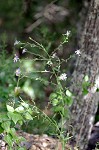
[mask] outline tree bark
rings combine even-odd
[[[97,91],[96,93],[95,83],[98,78],[99,81],[99,0],[91,0],[91,3],[89,9],[88,15],[86,21],[84,30],[83,34],[81,38],[80,47],[81,55],[80,57],[78,56],[76,65],[75,70],[73,74],[71,89],[74,94],[75,94],[74,101],[73,106],[72,104],[71,112],[70,125],[72,126],[73,130],[74,131],[71,131],[71,127],[69,127],[69,131],[72,133],[74,141],[76,142],[76,144],[79,148],[79,150],[84,150],[87,148],[88,140],[90,136],[91,128],[92,128],[95,116],[98,106],[99,97],[99,93]],[[88,94],[84,96],[82,90],[82,85],[83,79],[85,75],[88,75],[89,76],[89,80],[91,84],[89,90]]]

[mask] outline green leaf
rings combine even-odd
[[[64,100],[66,104],[66,105],[70,107],[73,103],[73,99],[71,97],[67,97],[65,98],[64,99]]]
[[[63,108],[61,114],[62,112],[62,115],[66,118],[70,117],[69,116],[69,110],[67,108]]]
[[[5,140],[11,148],[13,145],[13,141],[10,135],[8,134],[4,136],[4,140]]]
[[[8,111],[10,112],[14,112],[14,108],[9,105],[6,105]]]
[[[63,97],[62,95],[58,95],[57,99],[58,97],[58,101],[60,101],[64,98]]]
[[[33,111],[30,107],[29,109],[28,107],[27,112],[32,115],[33,113]]]
[[[97,88],[96,92],[99,92],[99,88]]]
[[[54,111],[57,112],[61,112],[63,108],[62,106],[58,106],[54,108]]]
[[[22,126],[23,122],[23,120],[19,120],[18,123],[18,124]]]
[[[4,130],[1,126],[1,122],[0,124],[0,134],[4,132]]]
[[[12,119],[12,117],[14,113],[12,112],[8,112],[7,115],[9,118],[10,119]]]
[[[8,118],[7,114],[3,113],[1,113],[0,116],[0,122],[6,121],[10,118]]]
[[[11,128],[9,133],[10,133],[13,138],[15,139],[17,137],[15,128]]]
[[[88,94],[88,90],[87,89],[83,89],[83,95],[87,95]]]
[[[72,95],[72,93],[68,90],[66,90],[66,95],[69,97],[73,96]]]
[[[64,117],[65,114],[65,107],[64,109],[63,107],[61,112]]]
[[[50,100],[52,100],[56,98],[57,98],[57,94],[56,93],[52,93],[50,96]]]
[[[70,114],[68,109],[66,108],[65,108],[62,113],[63,113],[63,115],[66,119],[70,117]]]
[[[58,99],[54,99],[52,102],[53,107],[54,106],[58,105],[59,102]]]
[[[18,150],[25,150],[25,148],[18,148]]]
[[[27,111],[25,114],[25,118],[29,120],[33,120],[33,118]]]
[[[89,78],[87,74],[84,78],[84,81],[87,82],[89,81]]]
[[[19,114],[14,114],[12,118],[13,122],[16,124],[18,120],[22,120],[23,119],[21,115]]]
[[[21,115],[15,112],[16,113],[9,112],[7,113],[9,118],[13,120],[12,121],[16,124],[18,121],[23,119]]]
[[[1,125],[3,129],[7,132],[11,131],[10,130],[11,121],[6,121],[1,124]]]
[[[90,82],[83,82],[82,85],[83,90],[84,89],[88,89],[89,85],[90,87]]]

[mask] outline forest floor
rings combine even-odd
[[[40,135],[35,135],[27,133],[22,131],[18,131],[17,134],[20,136],[24,137],[26,140],[27,141],[21,142],[21,147],[23,147],[27,150],[62,150],[62,145],[60,141],[58,140],[60,139],[57,139],[50,137],[46,134]],[[0,141],[0,150],[9,150],[7,147],[6,143],[3,141],[1,143],[1,139]],[[67,144],[66,143],[65,150],[71,150],[71,147]],[[79,149],[75,149],[75,148],[72,150],[77,150]],[[13,150],[15,150],[14,147]]]

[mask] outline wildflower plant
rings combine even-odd
[[[14,73],[17,78],[17,82],[12,95],[9,101],[6,105],[7,112],[8,113],[4,114],[4,117],[0,116],[0,122],[2,130],[5,134],[5,136],[4,140],[8,143],[9,149],[13,149],[13,146],[17,145],[16,146],[17,149],[20,150],[21,144],[20,146],[20,141],[24,141],[25,139],[21,137],[18,138],[16,134],[15,133],[17,124],[21,126],[23,125],[23,123],[27,122],[34,119],[36,117],[42,116],[44,120],[48,120],[49,121],[51,125],[53,125],[55,129],[55,133],[54,134],[59,138],[62,143],[63,150],[65,149],[65,144],[68,140],[71,137],[66,137],[65,135],[66,131],[64,130],[64,126],[66,118],[69,119],[70,114],[69,109],[71,106],[73,102],[73,95],[72,93],[67,87],[63,86],[63,82],[64,84],[68,79],[68,75],[66,71],[62,72],[61,66],[63,62],[67,63],[67,62],[71,57],[66,60],[62,59],[61,60],[57,54],[57,51],[65,44],[69,41],[70,31],[67,31],[67,33],[63,35],[62,42],[60,42],[59,46],[53,50],[53,51],[49,56],[49,54],[44,46],[38,42],[31,38],[29,38],[31,42],[23,43],[21,42],[16,40],[14,44],[14,46],[19,45],[22,51],[22,55],[26,54],[31,55],[33,56],[33,60],[30,60],[35,64],[39,64],[38,67],[38,71],[36,67],[35,69],[24,68],[24,64],[23,61],[15,52],[13,60],[14,64],[17,64],[17,66],[14,72]],[[54,91],[51,93],[49,98],[52,109],[53,114],[51,118],[45,113],[37,107],[33,99],[32,100],[32,104],[31,104],[23,99],[22,98],[20,94],[21,89],[20,86],[20,82],[25,78],[29,78],[34,80],[37,82],[41,82],[44,86],[49,85],[53,86]],[[32,50],[35,48],[39,50],[39,51],[43,51],[43,55],[38,54],[40,53],[36,53]],[[75,51],[75,55],[76,54],[80,56],[80,50]],[[57,123],[57,114],[60,115],[60,119]],[[31,51],[27,49],[31,48]],[[41,67],[41,64],[43,64],[43,67]],[[86,79],[87,81],[87,76]]]
[[[33,61],[35,62],[39,61],[44,64],[43,70],[36,70],[28,72],[21,72],[22,71],[18,68],[16,71],[16,77],[17,75],[20,79],[20,72],[22,75],[22,76],[31,78],[31,73],[37,73],[37,72],[41,74],[41,77],[36,77],[35,80],[36,80],[43,83],[45,85],[51,85],[54,87],[55,91],[52,93],[51,94],[49,98],[50,99],[50,103],[52,106],[53,115],[51,119],[43,112],[42,113],[43,117],[47,119],[56,129],[56,135],[61,141],[63,145],[63,149],[64,147],[65,141],[67,140],[64,135],[64,120],[69,118],[69,108],[72,104],[73,100],[72,99],[72,94],[69,90],[64,87],[63,88],[62,82],[66,82],[68,76],[66,73],[66,72],[61,73],[61,64],[64,62],[66,62],[66,60],[60,59],[57,54],[57,50],[59,50],[59,48],[63,46],[63,44],[67,43],[69,39],[70,33],[68,30],[66,34],[63,34],[63,40],[55,50],[49,55],[44,46],[33,39],[32,38],[28,38],[34,43],[22,43],[20,42],[22,50],[22,54],[26,53],[30,54],[34,56]],[[27,47],[27,46],[34,47],[38,48],[38,49],[43,51],[46,54],[42,55],[36,54],[33,52],[28,50]],[[61,117],[61,123],[56,122],[56,117],[58,113]],[[49,80],[53,80],[54,77],[54,82],[48,80],[46,81],[44,77],[45,75],[45,74],[51,79]],[[41,110],[37,111],[40,112],[41,112]],[[60,124],[62,125],[60,127],[59,123]]]

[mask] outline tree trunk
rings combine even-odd
[[[73,129],[73,131],[71,131],[73,136],[73,138],[80,150],[85,150],[87,146],[88,140],[90,135],[91,129],[93,125],[94,120],[98,105],[99,98],[99,94],[97,91],[96,93],[95,82],[98,78],[98,83],[99,81],[99,0],[91,0],[91,4],[89,8],[88,16],[85,24],[85,28],[81,39],[80,46],[81,47],[80,52],[81,50],[81,55],[82,56],[78,57],[74,73],[73,74],[72,83],[71,88],[73,93],[75,94],[74,101],[73,105],[71,109],[71,114],[70,123]],[[87,75],[89,76],[89,80],[91,84],[89,90],[88,94],[84,96],[82,90],[82,82],[85,75]],[[69,129],[70,130],[71,130],[70,126]]]

